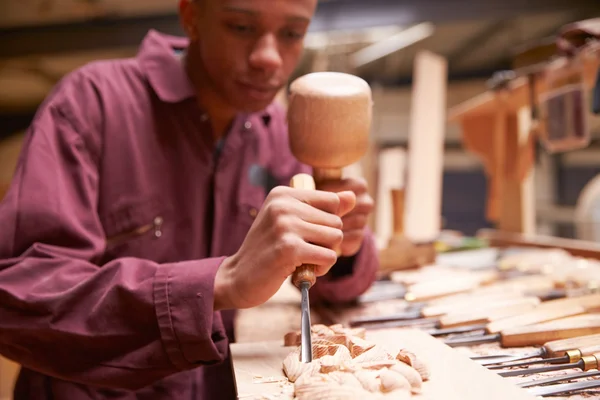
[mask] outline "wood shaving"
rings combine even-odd
[[[349,329],[337,324],[332,326],[316,325],[312,326],[313,362],[303,364],[300,360],[301,347],[296,347],[283,361],[283,370],[286,377],[293,385],[294,400],[334,400],[409,399],[414,395],[421,393],[423,381],[429,380],[429,372],[424,362],[407,349],[402,349],[396,354],[391,354],[383,347],[365,340],[364,329]],[[299,332],[285,334],[285,340],[291,343],[300,342]]]

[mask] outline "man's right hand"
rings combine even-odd
[[[236,254],[225,259],[217,272],[215,280],[214,310],[250,308],[262,304],[277,292],[285,280],[302,264],[312,264],[316,266],[315,271],[316,276],[324,276],[337,260],[336,252],[332,249],[339,245],[343,238],[341,217],[353,209],[356,199],[354,192],[343,192],[335,193],[323,191],[303,190],[281,186],[275,188],[270,192],[240,248]]]

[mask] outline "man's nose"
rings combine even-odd
[[[277,39],[272,34],[268,34],[261,37],[256,43],[250,55],[249,63],[253,68],[271,70],[280,68],[282,64],[282,59],[278,47]]]

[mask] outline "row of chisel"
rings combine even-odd
[[[404,308],[391,315],[358,317],[349,321],[351,326],[362,326],[370,330],[395,327],[417,328],[441,339],[450,347],[461,347],[494,342],[505,348],[539,346],[538,350],[521,354],[506,354],[482,356],[472,356],[473,360],[505,377],[521,377],[561,370],[580,369],[584,372],[516,383],[534,395],[545,396],[567,393],[593,388],[600,388],[600,379],[560,384],[563,382],[600,376],[600,294],[595,291],[592,283],[571,288],[550,273],[525,273],[501,271],[497,268],[478,271],[462,271],[437,266],[412,274],[408,273],[398,280],[404,287]],[[563,276],[565,260],[561,260]]]

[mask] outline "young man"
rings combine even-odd
[[[316,0],[181,0],[179,12],[188,38],[174,38],[150,31],[134,59],[94,62],[66,76],[40,107],[27,135],[12,184],[0,208],[0,353],[24,365],[16,386],[15,399],[211,399],[234,399],[233,377],[227,358],[234,310],[256,306],[268,300],[299,264],[317,264],[319,280],[311,290],[312,301],[348,301],[363,293],[374,280],[377,263],[374,241],[365,224],[373,205],[363,181],[349,179],[312,192],[286,188],[292,175],[311,170],[294,159],[288,147],[284,111],[271,102],[284,86],[302,54],[302,41],[316,6]],[[332,248],[341,244],[342,255],[338,260]]]

